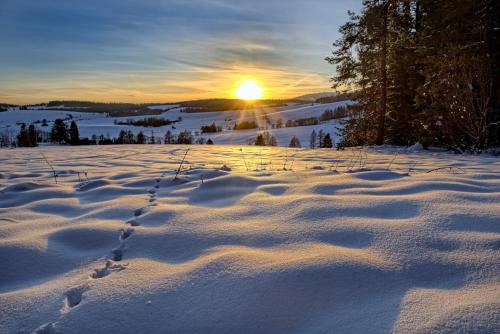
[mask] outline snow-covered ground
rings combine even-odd
[[[0,333],[28,333],[38,328],[38,333],[492,333],[500,333],[500,162],[498,158],[431,153],[394,154],[390,153],[225,146],[126,145],[106,147],[46,147],[0,151]],[[177,180],[174,175],[185,155],[185,160]]]
[[[153,133],[155,137],[163,138],[167,131],[177,134],[182,131],[188,130],[194,133],[200,132],[201,126],[208,125],[215,123],[223,128],[223,132],[215,134],[200,134],[196,137],[210,138],[217,144],[247,144],[249,140],[254,139],[262,129],[232,131],[235,122],[246,120],[256,120],[261,128],[265,128],[277,138],[278,145],[287,146],[294,135],[298,137],[301,142],[302,146],[308,146],[310,134],[313,130],[329,132],[336,143],[340,137],[336,128],[340,126],[338,121],[330,121],[313,126],[273,129],[264,119],[265,114],[273,124],[280,118],[285,123],[289,120],[312,117],[318,117],[326,110],[350,103],[350,100],[328,104],[319,104],[291,105],[287,107],[271,108],[260,108],[255,110],[195,113],[184,113],[175,105],[167,105],[151,106],[152,109],[167,110],[159,115],[123,117],[109,117],[105,114],[93,113],[86,113],[75,111],[61,111],[42,109],[19,110],[18,108],[12,108],[8,111],[0,113],[0,132],[9,132],[13,135],[18,133],[21,122],[28,124],[45,119],[50,123],[58,118],[66,119],[70,114],[79,126],[80,137],[90,137],[95,134],[113,137],[117,137],[121,130],[130,130],[136,134],[142,130],[148,137]],[[175,120],[181,117],[182,121],[170,126],[151,128],[122,125],[116,125],[114,121],[121,122],[131,119],[142,119],[146,117],[165,118]],[[41,122],[36,125],[44,131],[50,131],[51,123],[46,127],[41,127]]]

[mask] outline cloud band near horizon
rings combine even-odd
[[[353,0],[330,1],[326,0],[301,1],[297,0],[280,1],[206,0],[187,1],[181,0],[109,0],[105,1],[47,0],[2,0],[0,6],[0,102],[25,104],[59,99],[74,99],[113,102],[170,102],[200,98],[233,97],[237,83],[250,78],[258,81],[264,86],[266,98],[286,98],[308,93],[329,90],[329,79],[334,69],[322,59],[331,51],[331,44],[338,36],[338,27],[347,19],[346,10],[359,10],[360,2]]]

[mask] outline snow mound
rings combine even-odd
[[[182,165],[187,147],[166,145],[118,146],[94,147],[53,147],[11,150],[0,167],[2,187],[0,194],[0,333],[10,333],[422,333],[500,333],[500,162],[497,158],[422,152],[393,154],[368,150],[361,155],[347,151],[287,149],[207,145],[191,146]],[[29,158],[42,152],[53,164],[55,171],[68,171],[55,182],[51,169]],[[460,168],[463,173],[429,172],[438,166]],[[352,168],[353,157],[367,155],[364,168]],[[74,171],[84,165],[89,178],[82,181]]]

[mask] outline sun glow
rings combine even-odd
[[[236,91],[236,95],[239,99],[246,100],[257,100],[261,98],[263,94],[263,90],[262,89],[255,81],[251,80],[246,80],[238,87]]]

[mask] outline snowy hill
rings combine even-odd
[[[499,307],[500,295],[500,160],[494,158],[431,153],[401,154],[367,151],[308,150],[242,146],[123,145],[75,147],[61,146],[2,150],[0,160],[0,333],[75,333],[497,333],[500,327]],[[313,112],[299,106],[297,112]]]
[[[349,104],[350,100],[328,104],[292,104],[286,107],[264,108],[249,110],[214,112],[186,113],[177,105],[166,105],[150,106],[151,109],[166,110],[162,114],[149,116],[109,117],[102,113],[90,113],[75,111],[61,111],[38,108],[23,110],[12,108],[5,112],[0,113],[0,132],[8,132],[12,135],[18,132],[20,123],[36,123],[40,129],[43,118],[49,122],[49,126],[41,129],[46,131],[50,130],[51,122],[58,118],[67,119],[71,118],[77,122],[81,137],[90,137],[95,134],[113,137],[117,137],[121,130],[130,130],[137,134],[140,130],[150,137],[151,134],[162,139],[168,130],[175,134],[185,130],[192,131],[198,137],[211,138],[217,144],[247,144],[249,139],[254,139],[261,130],[267,130],[277,137],[278,146],[287,146],[294,135],[298,137],[303,145],[307,146],[310,133],[314,130],[319,131],[320,129],[331,134],[335,142],[339,139],[336,127],[340,125],[338,121],[331,121],[312,126],[273,129],[271,124],[276,123],[279,118],[285,123],[289,120],[293,120],[310,117],[318,117],[326,110]],[[124,122],[130,119],[143,119],[144,117],[167,118],[171,120],[183,119],[173,126],[167,126],[152,128],[124,125],[116,125],[115,122]],[[259,124],[260,129],[233,131],[234,123],[244,120],[254,120]],[[199,134],[201,126],[213,124],[213,122],[222,127],[223,132],[215,134]]]

